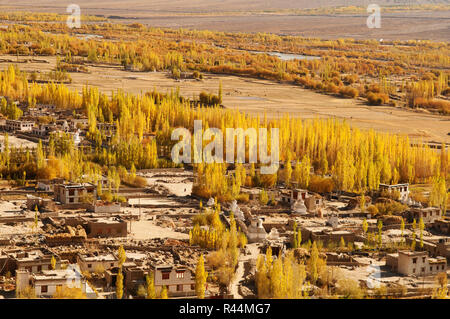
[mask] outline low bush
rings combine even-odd
[[[339,93],[342,97],[349,98],[354,98],[358,97],[359,93],[358,90],[352,87],[348,86],[344,86],[339,89]]]
[[[367,95],[368,104],[371,105],[381,105],[385,104],[389,102],[389,97],[387,94],[381,93],[377,93],[369,92]]]

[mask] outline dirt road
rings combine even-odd
[[[245,273],[245,263],[249,263],[253,260],[255,263],[259,253],[258,244],[255,243],[247,245],[247,249],[251,252],[248,256],[241,253],[239,259],[238,263],[238,267],[236,271],[234,279],[231,284],[230,291],[234,299],[243,299],[243,296],[239,292],[239,286],[240,282],[244,279]]]

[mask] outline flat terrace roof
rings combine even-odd
[[[93,256],[85,255],[81,255],[82,259],[85,261],[115,261],[118,259],[112,254],[103,254],[105,255]]]

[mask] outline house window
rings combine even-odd
[[[92,268],[92,264],[88,264],[88,268]]]
[[[179,278],[184,278],[184,272],[180,272],[182,271],[176,273],[176,278],[181,279]]]
[[[413,258],[413,264],[416,264],[417,262],[417,258]]]
[[[110,266],[113,267],[114,265],[114,263],[111,263]]]
[[[426,272],[425,271],[425,267],[422,267],[422,273]]]
[[[47,293],[48,291],[48,286],[47,285],[43,285],[42,287],[41,285],[41,293]]]
[[[442,265],[442,270],[444,270],[444,265]]]
[[[170,272],[162,272],[162,279],[164,280],[168,280],[170,277]]]
[[[430,268],[430,271],[432,271],[432,265]]]
[[[177,291],[183,291],[183,285],[177,285]]]
[[[191,290],[194,290],[195,289],[195,285],[193,284],[191,284]]]
[[[40,272],[42,271],[42,267],[40,264],[37,268],[37,271]]]
[[[423,262],[424,263],[425,263],[426,257],[424,257],[422,258]]]
[[[413,270],[413,273],[417,272],[416,271],[415,267]]]

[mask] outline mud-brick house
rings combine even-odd
[[[112,253],[96,254],[91,253],[85,254],[79,253],[77,256],[77,263],[82,271],[96,272],[96,271],[112,269],[113,268],[118,267],[118,257]]]
[[[379,190],[380,192],[385,191],[391,192],[398,191],[400,195],[399,200],[403,202],[409,199],[409,186],[408,182],[403,184],[397,184],[393,185],[385,184],[379,184]]]
[[[46,270],[39,273],[31,274],[25,270],[18,271],[16,277],[16,290],[19,291],[30,286],[33,288],[35,293],[38,298],[50,298],[54,296],[58,288],[68,287],[73,288],[80,288],[87,298],[92,299],[98,298],[95,292],[89,285],[77,265],[70,265],[66,269],[50,270]]]
[[[447,262],[445,257],[438,257],[434,258],[430,258],[427,251],[411,251],[407,250],[405,251],[398,251],[398,253],[388,255],[386,263],[389,266],[395,271],[406,276],[423,276],[434,275],[441,272],[446,272],[447,268]]]
[[[184,266],[178,265],[152,265],[151,268],[154,278],[155,290],[159,293],[164,286],[166,285],[169,297],[175,297],[192,296],[196,294],[195,289],[195,278],[191,270]]]
[[[428,207],[426,208],[413,208],[409,210],[406,214],[406,216],[408,220],[408,222],[413,222],[414,219],[418,222],[422,217],[424,224],[429,225],[427,224],[432,224],[436,221],[440,219],[440,209],[436,207]]]
[[[110,218],[92,218],[88,219],[87,224],[87,233],[89,238],[100,237],[127,237],[127,222],[119,218],[114,217]]]
[[[4,273],[8,272],[13,273],[20,270],[24,270],[30,273],[35,273],[52,269],[52,263],[51,265],[52,256],[55,260],[55,269],[60,269],[62,264],[64,261],[57,255],[45,248],[30,248],[28,249],[11,249],[3,250],[0,256],[0,267],[3,272],[0,273]]]
[[[93,200],[97,198],[97,186],[91,183],[74,183],[70,184],[59,184],[54,186],[54,191],[55,201],[59,202],[62,204],[78,204],[83,202],[84,197],[88,196],[92,196]]]

